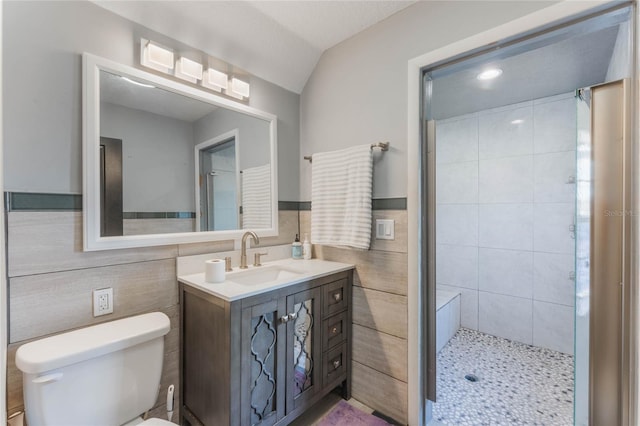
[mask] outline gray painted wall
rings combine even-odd
[[[101,103],[101,136],[114,138],[122,140],[123,183],[123,212],[165,212],[170,211],[193,212],[195,208],[194,179],[193,128],[192,123],[114,104]]]
[[[264,120],[242,114],[234,111],[222,109],[216,109],[216,110],[202,118],[194,122],[194,140],[196,145],[221,135],[235,129],[238,129],[240,170],[252,167],[264,165],[270,162],[270,139],[269,122]]]
[[[619,29],[606,76],[605,81],[614,81],[620,79],[629,77],[631,72],[630,47],[629,49],[630,37],[630,26],[629,22],[620,23]]]
[[[152,39],[171,47],[186,49],[183,45],[85,1],[74,1],[36,2],[8,2],[4,4],[3,25],[3,93],[5,104],[11,106],[4,109],[4,168],[5,190],[56,193],[82,193],[81,137],[82,121],[81,53],[87,52],[139,68],[136,47],[141,37]],[[295,200],[299,192],[298,180],[299,164],[290,160],[299,156],[299,96],[256,77],[250,77],[251,91],[250,105],[278,116],[280,164],[279,194],[281,200]]]
[[[264,80],[253,78],[251,82],[251,106],[277,115],[278,119],[277,129],[278,137],[278,199],[285,201],[298,201],[300,188],[299,169],[299,161],[301,157],[300,144],[300,95],[283,89]]]
[[[311,165],[301,157],[313,153],[387,140],[391,142],[391,151],[375,155],[373,196],[379,198],[407,196],[407,151],[407,64],[408,60],[548,6],[550,2],[501,1],[497,2],[469,2],[421,1],[326,51],[318,63],[301,96],[301,112],[300,155],[297,159],[300,169],[300,200],[310,200],[311,188],[310,183]]]
[[[123,208],[125,212],[195,211],[194,182],[194,146],[238,128],[239,140],[240,170],[270,163],[270,139],[269,122],[237,112],[220,108],[194,122],[185,121],[140,110],[103,102],[101,106],[101,136],[123,140]]]

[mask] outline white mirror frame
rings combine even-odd
[[[200,89],[185,85],[147,72],[87,53],[83,53],[83,242],[85,251],[142,247],[230,240],[239,240],[247,230],[243,229],[223,231],[210,231],[101,237],[100,232],[99,149],[100,127],[100,70],[147,81],[159,88],[204,102],[268,121],[270,125],[271,200],[271,228],[253,229],[260,237],[278,236],[277,159],[277,117],[273,115]]]

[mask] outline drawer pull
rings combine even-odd
[[[338,359],[337,359],[333,361],[333,364],[334,370],[339,368],[341,365],[341,361]]]
[[[337,334],[338,330],[337,326],[333,326],[332,330],[331,328],[331,333],[333,334]]]
[[[336,302],[339,302],[341,299],[341,293],[337,292],[339,293],[335,293],[334,292],[333,297]]]

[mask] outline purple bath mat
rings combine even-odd
[[[341,400],[316,426],[387,426],[390,424],[381,419],[370,414],[368,414],[354,407],[343,400]]]

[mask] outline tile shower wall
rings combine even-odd
[[[576,108],[573,94],[565,94],[438,121],[436,125],[436,186],[437,254],[436,279],[438,288],[460,292],[462,297],[461,326],[510,339],[567,353],[573,353],[574,257],[574,241],[573,237],[575,186]]]

